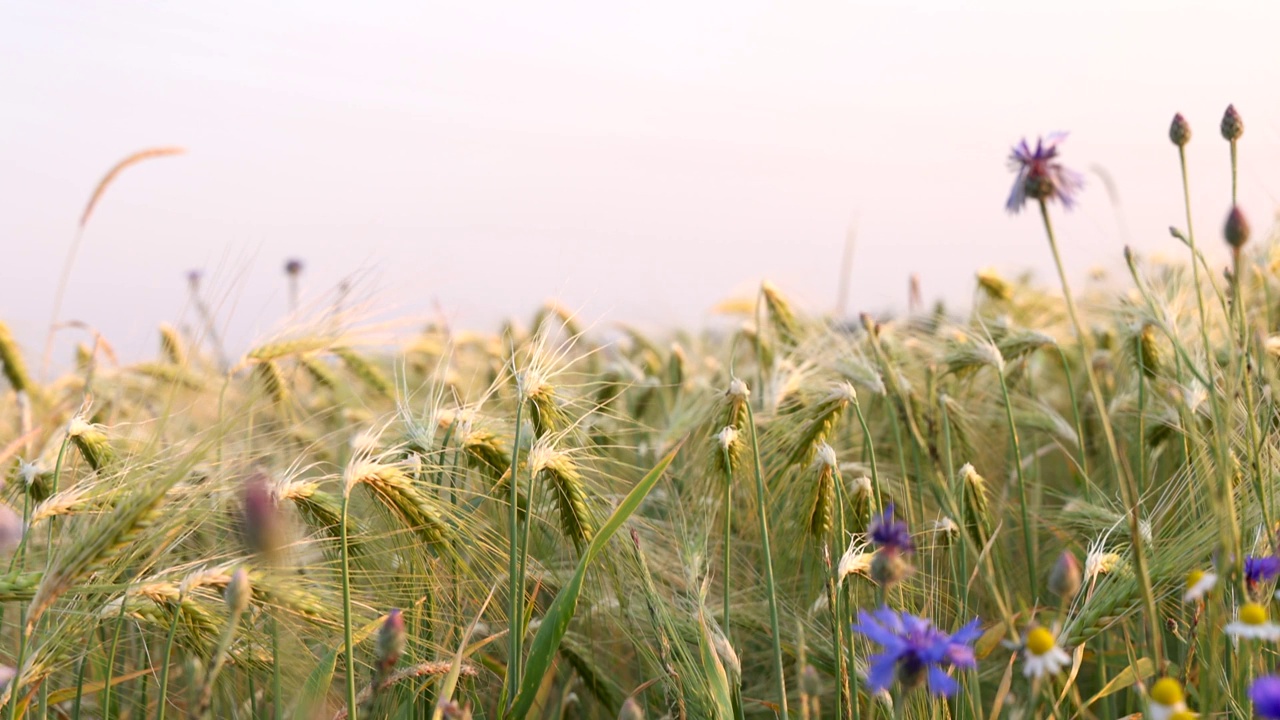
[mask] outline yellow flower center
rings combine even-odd
[[[1257,603],[1250,602],[1242,606],[1239,611],[1239,619],[1244,623],[1250,625],[1261,625],[1267,622],[1268,618],[1266,609],[1261,605]]]
[[[1169,720],[1196,720],[1198,716],[1190,711],[1178,711],[1169,716]]]
[[[1184,698],[1183,690],[1179,683],[1173,678],[1165,677],[1155,682],[1150,691],[1150,696],[1153,701],[1164,706],[1174,706],[1182,702]]]
[[[1042,627],[1038,627],[1028,632],[1026,644],[1031,653],[1037,656],[1043,655],[1050,651],[1055,645],[1054,637],[1050,631]]]
[[[1188,573],[1186,580],[1186,587],[1191,588],[1197,585],[1205,577],[1205,572],[1201,570],[1193,570]]]

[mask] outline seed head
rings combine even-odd
[[[645,720],[645,712],[643,706],[633,697],[628,697],[623,704],[618,716],[618,720]]]
[[[224,589],[224,600],[233,615],[238,615],[247,610],[252,598],[252,589],[248,574],[243,567],[237,569]]]
[[[407,638],[404,619],[401,610],[392,608],[380,628],[377,640],[376,658],[378,670],[384,675],[395,667],[404,651]]]
[[[801,673],[800,683],[802,692],[811,697],[819,697],[822,693],[822,687],[821,678],[816,668],[810,664],[806,664]]]
[[[1223,116],[1221,123],[1221,133],[1225,140],[1232,141],[1238,140],[1242,136],[1244,128],[1243,122],[1241,117],[1233,104],[1228,106]]]
[[[19,545],[25,532],[25,526],[20,515],[7,504],[0,503],[0,553],[7,553],[16,549]]]
[[[1250,228],[1244,215],[1238,206],[1233,206],[1227,218],[1224,229],[1224,237],[1228,245],[1237,251],[1249,240]]]
[[[1069,551],[1063,551],[1060,555],[1051,571],[1048,582],[1048,587],[1051,592],[1066,602],[1075,597],[1082,584],[1082,569],[1074,554]]]
[[[274,554],[280,545],[282,525],[278,506],[278,500],[265,472],[257,471],[250,475],[245,482],[243,494],[243,525],[246,544],[251,552],[269,556]]]
[[[292,258],[287,260],[284,267],[286,274],[292,277],[297,277],[303,271],[304,265],[301,259],[296,258]]]
[[[905,558],[902,553],[882,548],[874,553],[871,563],[870,570],[871,579],[886,589],[898,583],[910,575],[914,568]]]
[[[988,268],[979,271],[976,276],[980,288],[993,300],[1008,300],[1012,298],[1013,292],[1012,286],[992,268]]]
[[[1155,325],[1149,323],[1144,323],[1136,335],[1134,349],[1140,362],[1140,370],[1145,376],[1150,378],[1158,375],[1163,363],[1161,348],[1158,342]]]
[[[1172,143],[1179,147],[1185,147],[1189,142],[1191,138],[1191,130],[1189,124],[1182,114],[1178,113],[1174,117],[1170,125],[1169,136]]]
[[[741,677],[741,664],[739,656],[728,640],[718,628],[713,628],[710,632],[713,646],[730,677],[735,678]]]

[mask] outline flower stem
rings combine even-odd
[[[348,512],[350,489],[348,485],[343,490],[340,519],[340,550],[342,585],[344,639],[344,648],[346,664],[346,690],[348,710],[348,717],[352,720],[356,720],[357,707],[356,698],[356,672],[354,654],[354,640],[351,595],[350,589],[351,584],[349,564],[348,529]]]
[[[509,651],[506,694],[509,702],[513,702],[519,689],[521,678],[523,579],[520,575],[519,559],[520,555],[518,513],[518,461],[523,405],[523,399],[518,396],[517,400],[509,484],[509,520],[510,534],[508,551],[509,555]]]
[[[730,620],[731,612],[731,577],[732,495],[733,465],[731,461],[730,452],[728,446],[722,446],[722,450],[725,470],[725,485],[723,499],[723,575],[722,579],[723,587],[723,600],[722,625],[726,640],[732,640]]]
[[[746,406],[751,433],[757,492],[757,496],[766,586],[769,603],[770,626],[780,714],[781,720],[788,720],[787,689],[782,656],[778,609],[768,527],[768,511],[758,439],[758,435],[751,403],[747,401]]]
[[[1205,373],[1208,377],[1205,387],[1208,394],[1213,417],[1214,437],[1213,450],[1219,473],[1221,503],[1228,521],[1226,527],[1220,526],[1219,534],[1220,550],[1228,557],[1239,555],[1235,551],[1239,535],[1234,503],[1233,482],[1229,467],[1228,452],[1217,385],[1213,381],[1215,361],[1210,340],[1200,275],[1200,264],[1204,259],[1197,249],[1192,220],[1188,170],[1184,147],[1178,147],[1187,226],[1186,241],[1191,253],[1193,280],[1197,305],[1202,346],[1205,354]],[[1241,560],[1237,559],[1232,563],[1238,567]]]
[[[1016,476],[1018,483],[1022,525],[1027,567],[1027,579],[1029,587],[1028,603],[1033,607],[1036,603],[1036,589],[1038,578],[1033,533],[1030,521],[1025,476],[1022,465],[1022,456],[1007,383],[1002,366],[995,368],[999,381],[1004,403]]]
[[[185,594],[180,590],[174,610],[174,616],[167,634],[160,669],[157,716],[155,720],[164,720],[168,704],[168,689],[171,659],[177,630],[181,617],[183,601],[185,600]]]
[[[1151,581],[1148,571],[1140,520],[1139,498],[1131,473],[1127,473],[1121,460],[1105,401],[1092,366],[1088,339],[1083,329],[1058,248],[1046,202],[1041,198],[1039,205],[1043,223],[1063,292],[1064,300],[1076,335],[1084,369],[1097,410],[1116,478],[1122,490],[1124,501],[1127,505],[1136,576],[1139,580],[1152,650],[1158,667],[1163,667],[1162,636]]]

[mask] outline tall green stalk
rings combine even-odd
[[[1059,278],[1069,316],[1076,334],[1083,365],[1106,441],[1116,479],[1122,489],[1123,499],[1127,506],[1136,575],[1141,589],[1153,652],[1158,664],[1163,664],[1162,637],[1151,580],[1148,573],[1145,546],[1141,531],[1139,497],[1131,475],[1123,466],[1105,401],[1091,364],[1089,340],[1083,329],[1058,248],[1046,201],[1042,198],[1038,200],[1043,223]]]
[[[505,692],[508,702],[513,702],[521,684],[521,668],[524,582],[520,574],[520,542],[518,508],[518,459],[522,419],[523,399],[518,389],[517,394],[509,485],[509,573],[508,584],[509,588],[508,619],[509,627],[507,681]]]
[[[732,502],[733,468],[729,449],[727,445],[722,444],[722,449],[725,472],[725,484],[723,496],[723,540],[722,544],[723,560],[723,602],[722,621],[723,631],[727,641],[732,639],[730,618],[731,614],[731,548],[732,526]]]
[[[1008,428],[1016,477],[1018,484],[1024,545],[1027,567],[1028,603],[1035,605],[1038,578],[1034,539],[1029,514],[1029,503],[1027,493],[1025,475],[1022,464],[1022,454],[1007,383],[1005,379],[1003,365],[995,368],[999,380]]]
[[[780,717],[784,720],[788,720],[787,688],[781,646],[781,639],[776,591],[771,552],[768,524],[768,509],[758,439],[758,434],[750,401],[746,405],[748,420],[751,429],[752,449],[756,480],[757,496],[766,586],[769,604],[770,623],[776,685],[780,704]]]
[[[1231,474],[1221,403],[1217,386],[1214,381],[1215,363],[1203,295],[1203,289],[1200,274],[1200,264],[1206,262],[1196,246],[1189,187],[1189,176],[1184,145],[1178,145],[1186,221],[1187,225],[1185,239],[1190,251],[1194,286],[1202,346],[1205,357],[1206,390],[1208,394],[1213,417],[1214,439],[1214,457],[1218,472],[1220,501],[1225,509],[1228,522],[1225,527],[1220,526],[1220,551],[1230,557],[1239,554],[1234,551],[1238,544],[1239,532],[1235,511]],[[1237,558],[1232,564],[1238,567],[1243,561]]]
[[[344,645],[346,664],[346,690],[349,720],[357,720],[356,679],[351,592],[351,585],[349,564],[348,529],[348,511],[350,491],[350,485],[344,482],[341,506],[340,523],[340,549],[343,605]]]
[[[168,703],[168,687],[172,652],[182,611],[182,604],[185,598],[184,592],[180,590],[174,612],[174,616],[167,634],[160,667],[157,714],[155,720],[164,720]]]
[[[1246,411],[1244,421],[1248,434],[1251,463],[1252,486],[1262,513],[1265,527],[1273,529],[1270,494],[1265,491],[1263,483],[1263,469],[1261,459],[1261,442],[1253,411],[1255,406],[1251,368],[1251,336],[1245,307],[1246,303],[1241,276],[1243,263],[1239,249],[1234,247],[1232,280],[1234,303],[1236,307],[1240,338],[1238,352],[1236,377],[1244,392]],[[1273,551],[1277,548],[1275,533],[1266,533]]]
[[[128,602],[128,586],[126,586],[122,594],[120,611],[118,615],[109,652],[106,660],[105,673],[101,706],[104,719],[110,717],[115,659],[126,617],[126,609]]]

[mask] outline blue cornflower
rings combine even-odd
[[[1009,159],[1009,167],[1018,174],[1006,205],[1008,212],[1015,213],[1020,211],[1028,199],[1041,200],[1057,199],[1067,210],[1073,207],[1076,193],[1083,187],[1083,178],[1056,161],[1058,156],[1057,146],[1066,138],[1066,133],[1054,133],[1043,139],[1038,139],[1033,151],[1025,139],[1014,146]]]
[[[1248,556],[1245,560],[1244,567],[1247,583],[1250,589],[1260,582],[1269,581],[1280,575],[1280,558],[1274,557],[1258,557]]]
[[[952,696],[958,689],[958,683],[948,675],[948,668],[972,669],[977,665],[971,644],[981,635],[979,619],[975,619],[950,635],[935,628],[930,620],[883,607],[870,614],[860,610],[853,630],[882,646],[882,652],[870,658],[867,679],[869,689],[874,692],[884,691],[891,685],[895,677],[908,689],[917,686],[927,678],[930,690],[935,695]]]
[[[1269,720],[1280,720],[1280,676],[1263,676],[1254,681],[1250,688],[1249,695],[1254,707],[1254,713],[1259,717]]]
[[[888,503],[881,515],[873,519],[869,526],[868,531],[871,541],[880,548],[892,552],[900,552],[909,553],[914,550],[908,526],[905,522],[894,520],[894,503]]]

